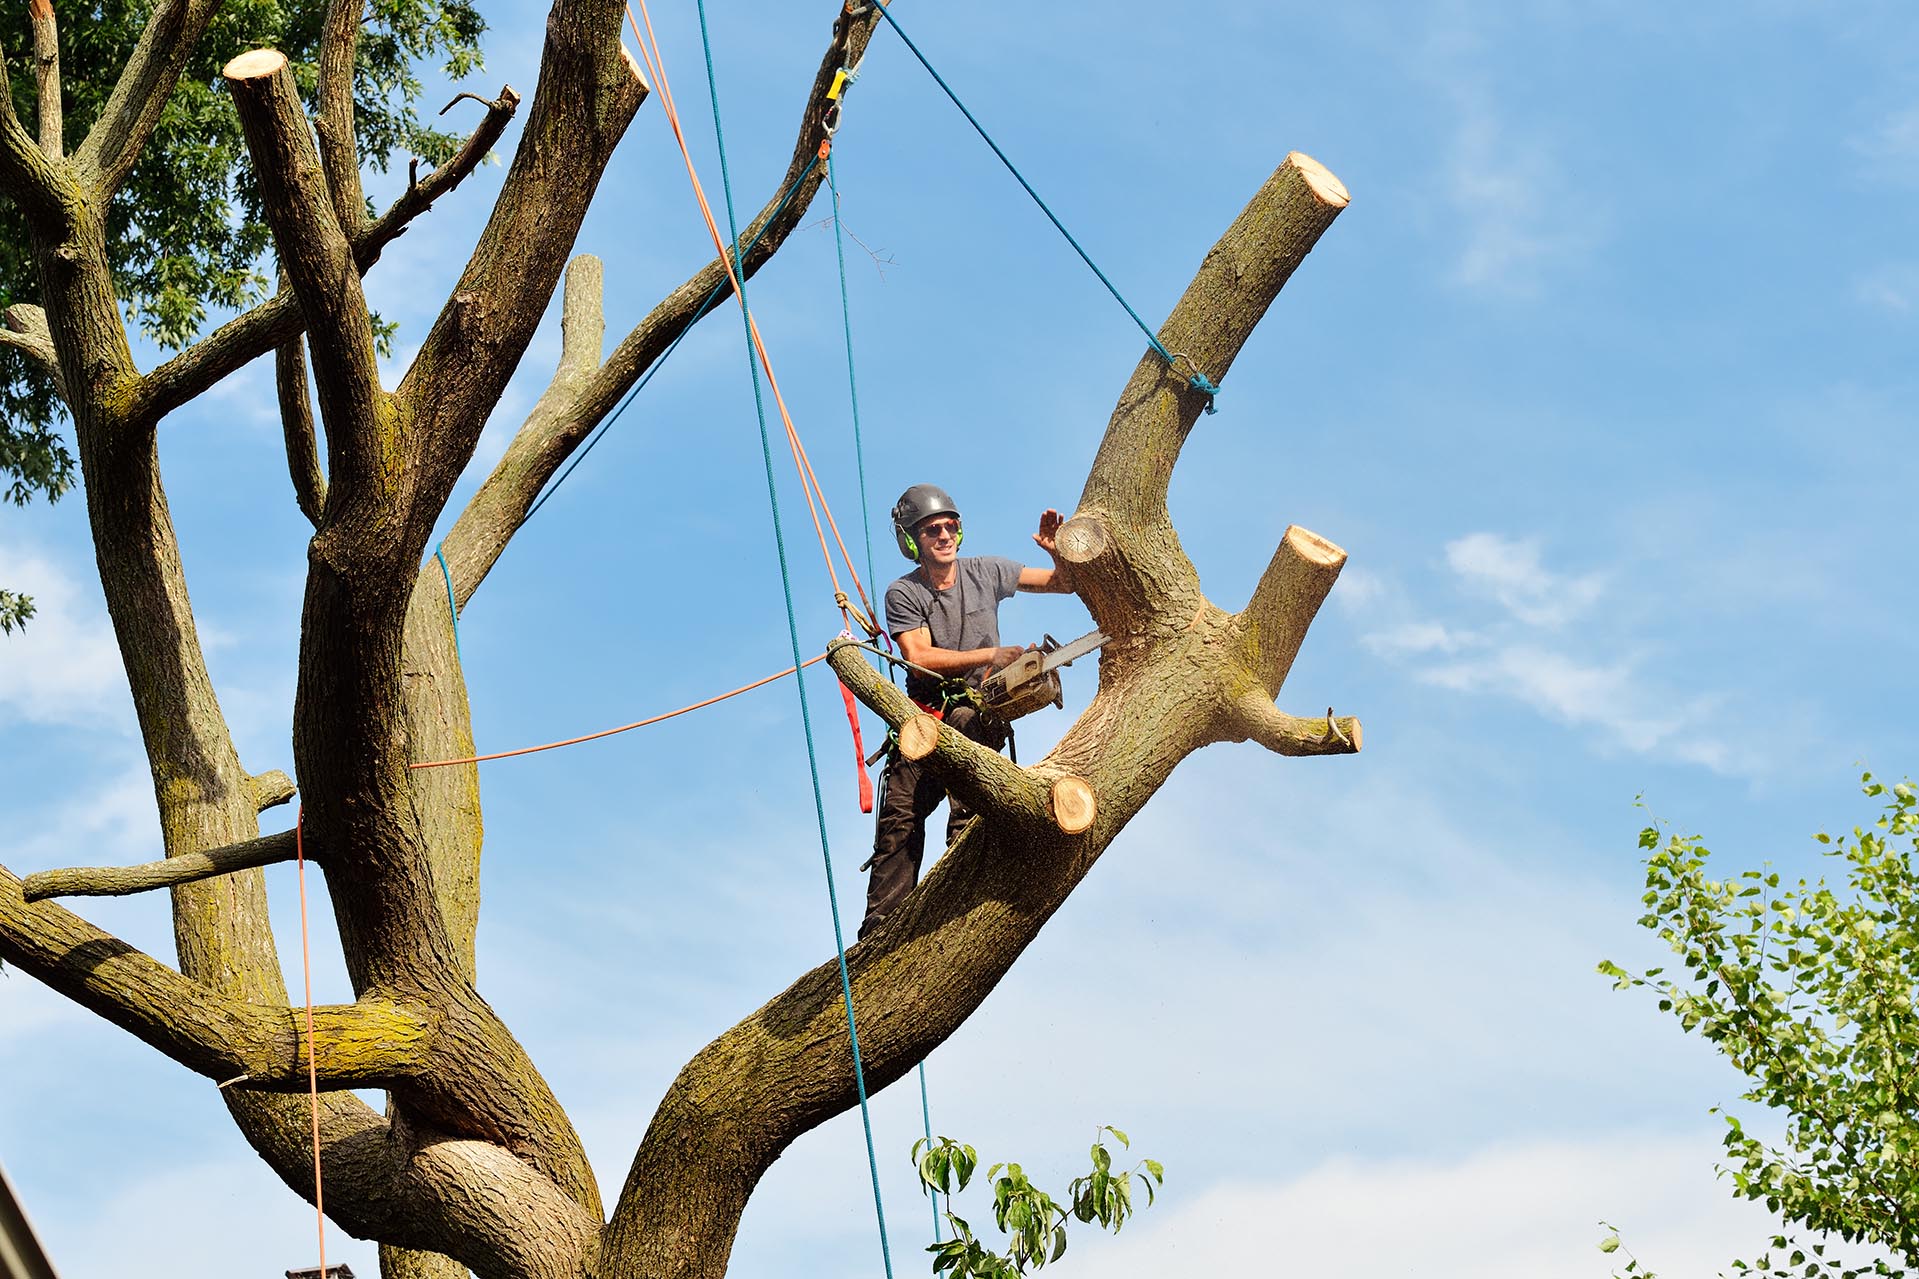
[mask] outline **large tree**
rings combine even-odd
[[[409,763],[471,755],[470,717],[440,565],[420,566],[431,531],[565,272],[562,356],[551,383],[443,543],[456,608],[478,591],[544,485],[727,276],[718,258],[670,294],[606,355],[597,262],[566,258],[609,157],[649,89],[620,42],[620,0],[553,0],[538,81],[502,188],[463,272],[397,386],[382,385],[360,274],[498,141],[521,99],[503,89],[472,136],[377,215],[365,203],[354,82],[362,0],[337,0],[321,13],[312,69],[258,49],[223,64],[281,283],[276,293],[150,370],[136,367],[126,331],[128,185],[194,58],[243,52],[208,48],[220,0],[160,0],[91,127],[69,153],[59,128],[29,132],[10,96],[0,119],[0,184],[24,222],[38,301],[8,311],[8,345],[37,364],[71,416],[101,579],[154,779],[166,857],[153,865],[0,875],[0,956],[211,1081],[249,1142],[290,1188],[313,1195],[307,1052],[317,1071],[327,1213],[351,1233],[380,1240],[387,1275],[721,1275],[740,1216],[761,1175],[794,1139],[857,1101],[836,964],[812,968],[693,1057],[661,1100],[614,1205],[605,1206],[575,1131],[527,1053],[479,993],[475,963],[481,793],[472,766],[410,771]],[[1289,528],[1246,607],[1232,613],[1208,601],[1170,523],[1165,496],[1177,455],[1207,401],[1191,370],[1222,378],[1285,281],[1347,201],[1338,180],[1297,152],[1286,157],[1208,254],[1159,335],[1179,367],[1149,349],[1122,391],[1075,512],[1058,539],[1075,588],[1106,634],[1097,696],[1047,757],[1023,769],[930,721],[845,644],[830,656],[839,677],[978,814],[912,897],[847,956],[869,1089],[894,1081],[961,1026],[1181,759],[1209,742],[1254,740],[1285,756],[1357,751],[1358,722],[1283,714],[1274,700],[1345,555],[1318,535]],[[294,830],[261,836],[259,813],[294,796],[295,780],[241,763],[208,675],[157,463],[156,434],[166,416],[264,355],[275,356],[292,488],[314,531],[309,547],[291,743],[305,852],[325,871],[355,1002],[291,1017],[259,867],[294,857]],[[786,174],[750,227],[749,273],[776,251],[816,191],[826,85],[860,57],[880,15],[837,7]],[[48,899],[163,888],[171,892],[178,966],[141,953]],[[384,1090],[385,1114],[350,1090]]]

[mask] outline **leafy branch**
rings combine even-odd
[[[1165,1177],[1162,1164],[1148,1158],[1115,1175],[1104,1135],[1109,1134],[1125,1149],[1131,1145],[1124,1131],[1102,1125],[1091,1148],[1092,1170],[1069,1185],[1066,1206],[1033,1184],[1018,1163],[995,1163],[986,1174],[993,1187],[993,1210],[996,1227],[1009,1239],[1005,1253],[994,1251],[979,1240],[969,1223],[950,1210],[951,1197],[966,1190],[979,1163],[976,1148],[945,1137],[916,1141],[912,1151],[923,1193],[947,1194],[950,1206],[943,1214],[955,1237],[929,1246],[934,1274],[949,1274],[954,1279],[1015,1279],[1059,1260],[1067,1248],[1067,1222],[1096,1223],[1116,1234],[1136,1209],[1133,1198],[1134,1184],[1144,1188],[1148,1207]]]

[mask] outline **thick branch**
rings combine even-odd
[[[7,308],[0,330],[0,343],[22,352],[39,362],[54,380],[62,398],[66,397],[65,381],[44,311],[38,306],[21,303]]]
[[[1346,190],[1328,170],[1300,152],[1290,153],[1215,245],[1158,334],[1166,349],[1185,357],[1172,369],[1155,351],[1144,354],[1116,407],[1081,499],[1081,507],[1100,507],[1135,525],[1162,518],[1169,479],[1183,441],[1208,399],[1186,383],[1195,367],[1220,384],[1257,323],[1295,269],[1349,200]]]
[[[460,97],[474,97],[488,108],[481,123],[452,158],[432,171],[423,179],[413,180],[411,168],[408,188],[379,219],[365,228],[361,252],[377,257],[384,247],[403,232],[412,219],[428,209],[441,196],[453,190],[484,160],[510,123],[521,100],[520,95],[510,85],[503,86],[499,98],[489,101],[466,93]],[[442,109],[442,115],[458,102],[457,98]]]
[[[1354,717],[1335,717],[1331,714],[1313,718],[1301,718],[1279,711],[1259,689],[1244,693],[1236,705],[1228,740],[1253,740],[1284,757],[1356,754],[1362,749],[1361,721]]]
[[[315,100],[316,112],[314,123],[323,168],[340,228],[350,238],[358,233],[366,219],[354,125],[354,69],[363,0],[330,0],[321,29]]]
[[[297,337],[275,349],[276,388],[289,473],[299,509],[312,525],[318,526],[325,505],[326,485],[318,454],[317,438],[308,385],[304,339]]]
[[[1296,526],[1289,526],[1255,589],[1250,602],[1236,619],[1248,664],[1267,691],[1268,702],[1278,694],[1315,615],[1336,580],[1346,560],[1346,552],[1328,540]]]
[[[853,641],[841,639],[829,646],[829,663],[856,697],[893,727],[937,725],[937,731],[927,731],[921,745],[907,750],[910,758],[923,759],[943,784],[972,809],[990,818],[1030,826],[1042,824],[1063,828],[1076,823],[1081,831],[1091,822],[1079,822],[1081,807],[1055,813],[1052,780],[1025,769],[918,710],[895,685],[879,676]]]
[[[253,1087],[305,1088],[307,1078],[304,1010],[267,1007],[217,993],[55,905],[28,905],[19,879],[0,868],[0,957],[195,1072],[220,1081],[244,1075]],[[433,1022],[416,1011],[394,1003],[368,1002],[314,1009],[314,1046],[320,1083],[327,1088],[378,1087],[410,1075],[425,1061],[434,1036]]]
[[[381,400],[372,327],[351,246],[334,213],[311,134],[286,57],[276,50],[254,50],[233,59],[223,69],[258,177],[265,217],[273,231],[281,263],[300,301],[313,342],[312,355],[322,413],[326,421],[336,483],[341,477],[340,457],[353,456],[370,470],[386,463],[376,424]]]
[[[137,160],[176,85],[187,60],[219,6],[219,0],[164,0],[156,6],[136,47],[100,116],[74,156],[79,167],[91,173],[96,191],[104,197],[115,192]]]
[[[187,853],[131,867],[71,868],[36,872],[25,877],[22,889],[24,900],[30,903],[65,896],[122,896],[204,880],[241,870],[282,863],[296,858],[295,833],[290,830],[227,846],[200,852]]]
[[[63,124],[57,19],[50,0],[29,0],[28,6],[32,29],[37,87],[37,128],[41,150],[52,160],[60,160],[64,154]]]
[[[250,776],[249,783],[252,789],[256,811],[262,811],[285,803],[292,799],[297,792],[297,787],[290,777],[282,770],[275,769]]]
[[[50,239],[57,239],[68,220],[63,205],[66,192],[52,161],[27,132],[14,111],[11,92],[11,73],[0,53],[0,89],[8,90],[0,95],[0,192],[13,200],[40,233]]]
[[[541,492],[596,427],[684,330],[730,298],[731,291],[721,259],[716,256],[655,306],[589,377],[562,385],[561,374],[525,422],[494,469],[466,507],[444,543],[458,598],[464,604],[492,568]],[[801,221],[824,179],[824,167],[814,163],[824,132],[822,122],[826,91],[841,68],[858,64],[880,19],[869,9],[862,16],[839,16],[807,96],[787,169],[755,217],[741,232],[743,270],[748,279],[770,260]]]

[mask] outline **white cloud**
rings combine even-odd
[[[1919,300],[1919,262],[1898,262],[1881,265],[1856,280],[1854,287],[1854,299],[1865,305],[1901,315],[1910,314]]]
[[[1488,532],[1476,532],[1447,543],[1445,550],[1448,566],[1471,590],[1491,596],[1518,620],[1534,627],[1556,627],[1588,610],[1604,590],[1603,578],[1598,573],[1570,579],[1550,572],[1542,566],[1538,544],[1533,540],[1518,541]]]
[[[1391,626],[1365,635],[1361,641],[1375,652],[1389,656],[1406,656],[1424,653],[1454,653],[1477,642],[1477,637],[1468,632],[1454,630],[1438,622],[1420,621]]]
[[[1553,158],[1554,148],[1544,140],[1519,137],[1493,114],[1484,92],[1467,87],[1454,91],[1459,118],[1442,174],[1446,198],[1458,216],[1464,240],[1451,274],[1454,282],[1470,289],[1523,296],[1537,292],[1546,269],[1561,259],[1586,252],[1596,238],[1591,212],[1581,212]]]
[[[1852,139],[1852,148],[1865,162],[1867,174],[1879,180],[1902,184],[1919,183],[1919,105],[1895,112],[1883,120],[1870,133]]]
[[[43,810],[15,811],[15,820],[0,828],[0,861],[14,870],[148,861],[162,856],[161,838],[152,780],[144,764],[128,769],[96,790],[72,789],[58,803]]]
[[[1625,1136],[1587,1142],[1549,1141],[1477,1150],[1452,1159],[1335,1159],[1288,1181],[1224,1184],[1182,1203],[1176,1184],[1121,1237],[1090,1242],[1078,1253],[1076,1271],[1118,1279],[1296,1273],[1336,1279],[1418,1274],[1424,1279],[1606,1278],[1627,1259],[1598,1251],[1601,1217],[1621,1228],[1624,1243],[1644,1266],[1659,1273],[1711,1275],[1762,1250],[1774,1227],[1760,1207],[1736,1200],[1711,1171],[1718,1149],[1712,1140]]]
[[[0,639],[0,722],[11,719],[44,724],[90,727],[131,727],[131,707],[122,660],[102,604],[59,563],[20,545],[0,544],[0,584],[33,596],[37,610],[24,628]]]

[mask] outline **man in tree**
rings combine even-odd
[[[907,696],[966,737],[999,751],[1007,742],[1008,726],[967,699],[950,699],[945,690],[955,680],[977,688],[984,676],[1013,662],[1024,649],[1000,644],[997,605],[1019,590],[1057,594],[1071,590],[1069,575],[1058,557],[1055,538],[1062,521],[1056,509],[1043,511],[1034,541],[1054,560],[1051,568],[1030,567],[998,556],[959,557],[963,525],[955,501],[939,486],[921,483],[906,490],[890,512],[899,550],[919,567],[890,584],[885,595],[886,623],[908,662]],[[897,750],[891,753],[882,783],[866,911],[859,932],[864,938],[916,885],[923,857],[926,819],[947,793],[939,779]],[[971,812],[958,797],[952,797],[947,828],[949,845]]]

